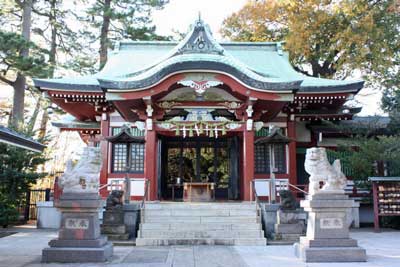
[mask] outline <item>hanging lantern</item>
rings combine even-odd
[[[211,138],[214,137],[214,133],[213,130],[210,129],[209,134],[210,139]]]
[[[193,129],[191,126],[189,129],[189,137],[193,137]]]
[[[183,138],[187,137],[186,136],[186,128],[184,125],[182,131],[183,129]]]
[[[199,130],[199,134],[203,134],[204,130],[203,129],[203,123],[200,123]]]
[[[195,125],[195,130],[198,137],[200,134],[200,133],[197,123]]]
[[[215,138],[218,138],[218,130],[217,125],[214,130],[215,132]]]

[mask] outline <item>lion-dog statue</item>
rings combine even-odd
[[[309,195],[313,195],[318,192],[323,193],[344,193],[344,189],[347,183],[346,176],[342,173],[341,168],[340,160],[338,159],[335,160],[332,165],[329,162],[327,157],[326,148],[314,147],[307,149],[305,163],[305,168],[306,172],[310,175],[309,180]],[[320,188],[320,182],[323,182],[324,184],[322,188]]]

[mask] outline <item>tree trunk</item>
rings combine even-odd
[[[49,21],[51,29],[51,42],[50,47],[49,62],[51,65],[50,73],[50,77],[53,78],[54,77],[54,73],[56,66],[56,62],[57,42],[57,31],[56,14],[57,10],[56,1],[58,0],[52,0],[50,3],[51,6],[50,13]]]
[[[106,0],[104,1],[103,12],[103,19],[100,36],[100,47],[99,51],[100,57],[100,68],[101,70],[104,66],[107,60],[108,40],[108,36],[110,24],[110,16],[109,14],[110,10],[111,0]]]
[[[17,130],[21,130],[23,126],[24,120],[24,112],[25,90],[26,78],[22,74],[18,73],[15,81],[13,85],[14,92],[13,99],[13,103],[12,110],[11,114],[10,127]]]
[[[15,129],[22,129],[24,121],[24,107],[26,79],[21,73],[17,73],[17,78],[13,85],[14,91],[13,103],[11,123],[11,127]],[[32,0],[25,0],[22,5],[22,36],[28,41],[30,41],[31,25]],[[25,48],[20,51],[20,55],[23,57],[27,57],[29,54],[29,48]]]
[[[47,124],[49,120],[49,115],[47,109],[48,108],[45,108],[42,115],[40,127],[38,136],[39,140],[43,139],[46,135],[47,131]]]
[[[40,110],[41,104],[41,97],[38,97],[33,114],[32,115],[27,126],[27,134],[29,135],[33,135],[33,132],[34,128],[37,118],[38,115]]]

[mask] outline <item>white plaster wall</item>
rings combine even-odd
[[[38,202],[36,203],[38,212],[37,213],[37,228],[42,228],[57,229],[60,227],[61,219],[61,213],[54,206],[53,201],[47,201],[45,202]]]

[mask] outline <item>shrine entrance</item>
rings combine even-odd
[[[159,194],[162,199],[180,201],[183,199],[183,183],[212,183],[216,200],[234,200],[239,199],[238,164],[238,142],[236,137],[211,138],[203,137],[184,138],[180,137],[162,137],[159,139],[160,145],[160,157],[159,176]]]

